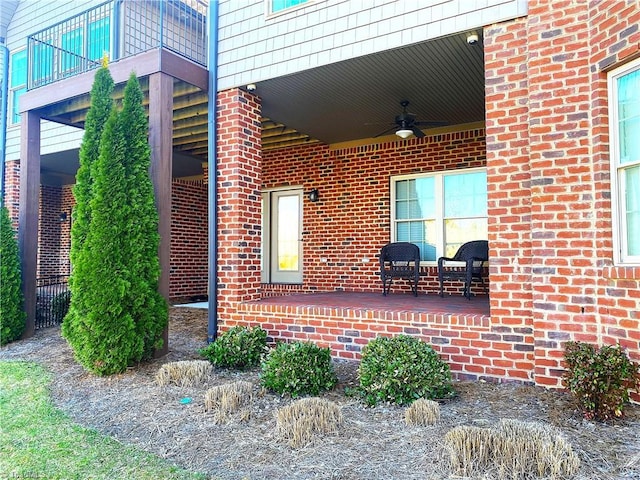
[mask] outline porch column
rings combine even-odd
[[[159,222],[158,229],[160,238],[159,251],[159,257],[161,272],[159,282],[159,291],[168,302],[170,294],[169,274],[170,270],[171,216],[172,153],[173,107],[173,80],[171,76],[161,73],[156,73],[149,76],[149,140],[151,151],[151,159],[150,174],[154,187],[156,208],[159,216]],[[155,353],[157,357],[168,353],[168,327],[163,333],[163,348]]]
[[[21,115],[20,195],[18,221],[18,241],[21,263],[26,317],[26,325],[23,338],[32,337],[35,331],[36,291],[38,237],[40,178],[40,117],[35,111],[26,111]]]
[[[261,261],[261,173],[262,159],[260,109],[260,99],[254,95],[239,89],[232,89],[218,93],[217,135],[218,175],[217,179],[218,187],[218,315],[224,322],[235,312],[237,303],[260,299]]]

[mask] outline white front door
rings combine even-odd
[[[302,283],[303,250],[302,245],[302,212],[303,192],[300,188],[293,190],[280,190],[263,193],[262,266],[262,281],[266,283]]]

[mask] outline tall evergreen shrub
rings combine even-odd
[[[154,189],[149,173],[151,158],[151,152],[148,141],[148,120],[143,104],[144,97],[138,80],[135,74],[131,74],[124,91],[123,108],[119,117],[124,137],[127,204],[124,221],[127,225],[127,245],[128,281],[130,288],[129,307],[136,322],[136,331],[143,341],[143,357],[150,357],[154,351],[162,346],[162,333],[168,323],[168,308],[165,300],[159,292],[159,279],[161,271],[158,254],[160,238],[158,232],[159,217],[155,203]]]
[[[167,304],[158,291],[160,269],[158,255],[159,236],[157,232],[158,220],[151,181],[149,177],[150,151],[147,140],[148,124],[142,104],[143,95],[136,77],[132,74],[125,89],[122,112],[112,111],[104,127],[100,140],[99,157],[91,169],[90,219],[80,254],[73,266],[75,279],[72,286],[72,303],[80,307],[68,315],[65,321],[63,333],[73,348],[76,359],[88,370],[103,375],[124,371],[127,367],[148,357],[162,344],[162,333],[167,323]]]
[[[114,82],[105,63],[96,73],[90,95],[91,104],[87,114],[84,134],[79,153],[79,159],[80,165],[76,175],[76,183],[73,188],[73,194],[76,202],[72,215],[70,260],[72,268],[69,284],[71,299],[67,315],[62,327],[62,334],[71,342],[75,335],[73,331],[87,311],[91,304],[87,305],[81,304],[87,298],[77,293],[86,289],[83,284],[84,278],[76,275],[75,265],[82,263],[81,256],[86,253],[85,242],[91,219],[91,202],[93,186],[93,168],[98,159],[100,152],[100,140],[107,120],[113,108],[112,94],[114,89]]]
[[[26,315],[24,309],[24,299],[21,287],[21,272],[18,246],[7,208],[3,206],[0,209],[0,346],[20,338],[25,328]]]

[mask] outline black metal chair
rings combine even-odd
[[[382,247],[380,255],[380,275],[383,286],[383,295],[387,296],[394,278],[405,279],[410,281],[413,295],[417,297],[417,291],[420,272],[420,251],[418,246],[414,244],[406,242],[398,242],[394,243],[390,243]]]
[[[467,299],[471,300],[471,284],[474,279],[480,282],[486,293],[489,293],[483,279],[484,267],[484,263],[488,261],[488,241],[484,240],[476,240],[462,244],[452,259],[444,256],[438,259],[438,274],[440,289],[440,296],[443,297],[443,284],[445,280],[464,280],[464,289],[463,294]],[[449,261],[464,262],[466,266],[448,266],[444,263]]]

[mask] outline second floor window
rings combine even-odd
[[[10,84],[11,116],[10,114],[11,123],[15,124],[20,122],[19,100],[21,95],[25,93],[27,89],[27,50],[22,50],[11,54],[10,65],[11,70],[10,77]]]
[[[310,0],[267,0],[269,5],[268,12],[271,14],[279,13],[287,9],[298,6],[305,3]]]
[[[413,243],[420,247],[422,261],[435,263],[440,256],[452,257],[463,243],[473,240],[484,240],[488,238],[487,192],[486,169],[469,169],[426,174],[393,177],[391,182],[392,216],[392,241],[403,241]]]

